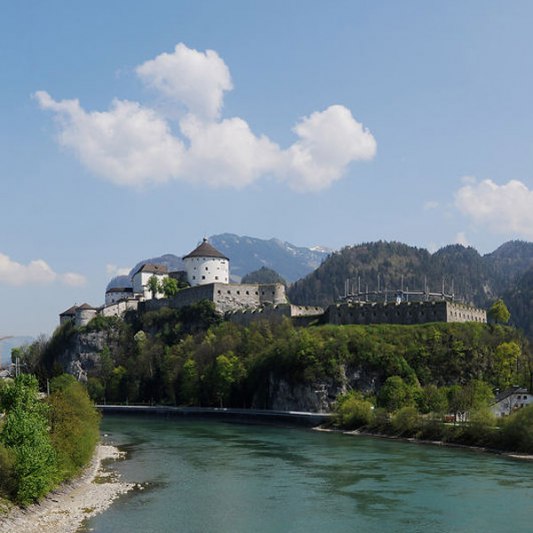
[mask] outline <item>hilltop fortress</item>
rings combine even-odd
[[[487,322],[486,311],[464,304],[446,300],[413,302],[399,300],[390,303],[360,302],[340,303],[329,306],[327,310],[317,306],[303,306],[293,305],[288,302],[284,285],[280,283],[264,284],[250,284],[230,283],[230,260],[214,247],[204,238],[202,243],[183,258],[185,271],[168,272],[167,266],[147,263],[140,266],[131,278],[131,284],[107,289],[103,307],[93,307],[87,304],[72,307],[60,314],[60,324],[72,321],[78,326],[86,326],[96,315],[111,316],[122,316],[127,310],[141,313],[166,307],[180,308],[206,300],[212,302],[216,310],[228,320],[245,325],[259,319],[272,319],[287,317],[299,325],[306,325],[312,322],[339,324],[375,324],[379,323],[414,324],[429,322]],[[149,280],[154,277],[160,282],[169,277],[187,286],[168,299],[162,292],[152,293]]]

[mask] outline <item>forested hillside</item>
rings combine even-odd
[[[380,241],[345,248],[332,254],[317,270],[292,285],[289,290],[290,302],[307,305],[328,305],[344,295],[347,281],[350,288],[373,291],[378,288],[399,289],[403,283],[404,288],[423,290],[426,284],[431,291],[438,292],[443,289],[448,293],[454,292],[457,298],[485,308],[498,297],[504,297],[510,308],[516,310],[512,315],[513,323],[520,327],[527,327],[523,291],[527,292],[528,278],[523,277],[528,269],[533,267],[533,243],[514,241],[506,243],[493,252],[482,256],[473,248],[460,245],[449,245],[430,255],[427,250],[406,245],[401,243]]]
[[[374,326],[327,326],[295,328],[289,320],[273,323],[261,322],[245,327],[221,321],[207,302],[179,310],[166,308],[126,320],[97,318],[87,327],[78,329],[68,325],[61,327],[40,354],[28,349],[29,363],[42,380],[64,370],[60,365],[68,365],[63,353],[101,330],[104,338],[117,340],[102,348],[95,361],[85,368],[90,393],[95,400],[111,402],[143,402],[179,405],[225,406],[319,410],[333,404],[340,393],[351,388],[375,396],[389,377],[395,376],[414,390],[430,385],[442,387],[467,384],[474,380],[482,380],[492,389],[517,384],[529,385],[531,381],[531,363],[525,342],[513,328],[475,323],[459,324],[434,323],[417,326],[378,325]],[[325,395],[322,401],[316,393],[321,387]],[[105,333],[111,328],[115,335]]]

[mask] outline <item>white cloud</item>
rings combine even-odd
[[[455,199],[455,204],[459,211],[468,217],[477,225],[497,234],[504,234],[529,238],[533,238],[533,191],[520,181],[512,180],[505,184],[499,185],[488,179],[480,182],[470,181],[456,192]]]
[[[233,88],[230,73],[226,64],[214,50],[208,50],[204,53],[189,48],[182,43],[178,43],[173,53],[163,53],[137,67],[136,72],[145,83],[159,91],[168,98],[184,104],[190,112],[203,118],[213,119],[219,117],[223,102],[223,93]]]
[[[256,137],[245,121],[239,118],[226,119],[220,122],[205,123],[190,114],[181,121],[182,133],[191,141],[183,167],[185,180],[204,182],[211,186],[232,186],[238,188],[248,185],[266,173],[276,172],[281,163],[281,152],[278,146],[264,136]]]
[[[264,135],[256,135],[244,119],[237,117],[219,119],[224,93],[232,88],[229,70],[217,53],[209,50],[202,54],[179,43],[172,54],[162,54],[138,67],[136,71],[143,81],[174,101],[185,105],[188,111],[178,122],[179,134],[171,132],[170,119],[137,102],[114,100],[109,110],[104,112],[86,112],[76,100],[55,101],[45,90],[34,94],[41,108],[55,112],[60,128],[58,142],[74,151],[82,163],[95,173],[119,185],[140,186],[175,179],[216,187],[244,187],[266,175],[285,181],[292,188],[301,191],[316,191],[327,187],[342,177],[351,162],[372,159],[376,152],[376,139],[352,115],[350,110],[340,105],[334,105],[303,118],[293,128],[298,140],[284,150]]]
[[[287,151],[290,160],[288,176],[289,182],[293,188],[301,190],[318,190],[328,187],[332,182],[341,178],[350,162],[360,160],[368,160],[373,158],[376,152],[377,145],[373,135],[354,119],[349,109],[340,105],[332,105],[322,112],[314,112],[309,117],[305,117],[293,128],[299,139]]]
[[[30,262],[26,265],[14,261],[7,255],[0,253],[0,283],[15,286],[20,286],[30,284],[48,284],[59,281],[72,286],[78,286],[85,283],[85,279],[82,275],[73,273],[57,274],[44,260],[38,259]]]
[[[107,264],[106,267],[106,272],[108,276],[113,277],[124,275],[128,275],[131,269],[128,267],[120,267],[114,264]]]
[[[120,185],[140,186],[153,182],[164,182],[179,173],[183,152],[183,146],[180,140],[173,136],[167,123],[153,111],[134,102],[114,100],[109,111],[88,113],[83,110],[77,100],[64,100],[56,103],[45,91],[38,91],[34,96],[42,108],[55,111],[61,128],[58,139],[60,144],[72,149],[86,166],[94,172]]]

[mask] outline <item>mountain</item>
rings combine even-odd
[[[375,292],[376,288],[422,290],[426,287],[432,292],[454,293],[456,299],[472,303],[485,308],[498,297],[503,297],[509,307],[514,325],[530,328],[533,335],[533,321],[528,318],[533,302],[533,243],[518,241],[507,242],[491,253],[482,256],[474,248],[449,244],[431,255],[427,250],[406,245],[401,243],[380,241],[347,247],[330,255],[317,270],[292,285],[289,289],[289,297],[292,303],[307,305],[327,305],[336,301],[348,291],[367,290]]]
[[[328,252],[321,248],[313,250],[305,247],[299,247],[275,238],[267,240],[227,233],[211,236],[209,240],[213,246],[230,258],[231,276],[239,279],[247,273],[258,270],[262,267],[273,269],[289,282],[293,282],[305,276],[317,268],[328,255]]]
[[[32,337],[24,336],[8,336],[4,337],[0,337],[0,367],[11,364],[11,350],[14,348],[22,345],[31,343],[34,339]]]
[[[207,240],[216,248],[230,258],[230,274],[233,281],[240,281],[244,275],[266,267],[276,271],[285,280],[292,282],[305,276],[317,268],[329,253],[328,249],[318,246],[313,249],[297,246],[274,238],[268,240],[226,233],[212,236]],[[127,276],[117,276],[110,281],[107,288],[131,285],[131,277],[142,264],[146,263],[165,264],[170,271],[184,270],[183,262],[180,256],[172,254],[166,254],[162,256],[144,259],[136,264]],[[191,251],[186,249],[183,255]]]
[[[247,274],[242,277],[241,283],[245,284],[250,283],[269,284],[276,283],[280,283],[286,286],[286,281],[275,271],[266,267],[261,267],[260,269]]]

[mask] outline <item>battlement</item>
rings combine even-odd
[[[335,324],[360,324],[364,325],[375,324],[418,324],[432,322],[474,322],[487,323],[486,311],[466,304],[446,301],[428,301],[430,302],[373,303],[359,302],[334,304],[327,308],[324,318],[326,323]]]

